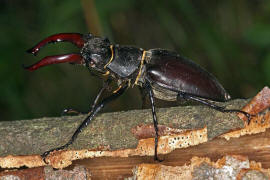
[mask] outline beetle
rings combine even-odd
[[[74,142],[78,135],[91,121],[104,106],[110,102],[116,99],[125,92],[127,88],[137,86],[141,87],[149,97],[150,101],[155,131],[155,149],[154,159],[159,160],[157,155],[158,137],[158,124],[155,107],[155,98],[167,101],[175,101],[182,99],[195,101],[208,106],[219,111],[232,113],[236,112],[244,114],[248,119],[249,124],[251,114],[237,109],[227,109],[223,107],[215,105],[212,101],[224,102],[230,100],[230,96],[214,76],[201,67],[190,60],[181,56],[177,53],[172,51],[161,49],[154,49],[146,50],[131,46],[124,46],[116,44],[112,44],[108,39],[89,34],[84,35],[77,33],[60,33],[48,37],[41,41],[27,52],[36,55],[42,47],[49,43],[64,42],[71,42],[80,49],[80,53],[73,53],[60,55],[48,56],[34,64],[23,68],[30,71],[34,71],[44,66],[61,63],[66,63],[83,65],[89,69],[91,73],[105,78],[105,82],[103,86],[96,97],[91,109],[87,116],[74,133],[70,140],[62,146],[46,151],[41,155],[44,161],[47,155],[49,155],[52,151],[65,149]],[[111,95],[100,101],[102,94],[113,81],[117,82],[118,87]]]

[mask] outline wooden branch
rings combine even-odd
[[[70,138],[76,129],[86,116],[66,116],[62,117],[46,117],[40,119],[0,122],[0,136],[2,139],[0,146],[0,156],[5,156],[10,154],[15,155],[23,155],[40,154],[49,149],[65,144]],[[99,115],[90,123],[88,127],[84,129],[70,149],[96,149],[102,147],[108,147],[112,150],[118,149],[135,148],[137,145],[138,141],[131,132],[132,129],[139,125],[146,124],[153,124],[151,109],[146,109],[144,110],[133,110],[125,112],[104,113]],[[205,106],[187,106],[183,107],[162,108],[157,110],[157,113],[159,124],[179,129],[199,129],[207,126],[208,138],[211,139],[233,129],[238,129],[243,127],[244,125],[243,121],[234,114],[218,112]],[[232,109],[239,109],[245,105],[248,101],[246,100],[236,100],[226,103],[226,107]]]
[[[226,113],[221,113],[204,106],[190,106],[159,109],[158,112],[160,136],[158,152],[166,155],[160,155],[160,157],[165,159],[162,164],[168,166],[182,166],[187,163],[190,164],[191,160],[195,156],[206,157],[216,160],[227,154],[240,155],[248,156],[249,160],[254,160],[262,163],[263,168],[270,168],[270,123],[270,88],[264,88],[243,110],[252,114],[257,114],[248,125],[244,123],[245,117],[241,120],[234,114]],[[128,177],[132,176],[132,168],[141,163],[153,163],[153,147],[154,149],[153,127],[146,124],[152,124],[152,118],[150,110],[134,110],[132,111],[100,114],[81,134],[75,143],[69,148],[77,150],[71,150],[55,152],[47,158],[48,163],[56,168],[63,168],[69,165],[74,161],[72,166],[83,165],[86,169],[91,171],[92,177],[103,179],[110,177],[110,179]],[[40,154],[48,149],[62,145],[68,140],[85,116],[75,116],[73,117],[47,118],[32,120],[5,122],[0,122],[0,134],[2,138],[0,142],[0,165],[3,168],[8,168],[24,166],[33,167],[45,165],[39,155],[32,154]],[[239,109],[248,102],[245,100],[235,100],[230,102],[226,103],[226,107],[232,109]],[[83,174],[90,174],[86,170]],[[27,156],[14,156],[16,155],[29,155]],[[248,134],[253,134],[255,135],[243,136]],[[88,159],[73,161],[84,158]],[[75,170],[69,173],[74,173]]]

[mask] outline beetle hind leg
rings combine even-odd
[[[240,113],[244,114],[247,117],[248,121],[247,119],[247,124],[249,124],[251,119],[254,115],[247,113],[247,112],[236,109],[225,109],[225,107],[219,106],[211,103],[207,101],[192,95],[184,93],[178,93],[177,99],[182,98],[188,100],[190,100],[198,102],[207,106],[218,111],[226,113]]]

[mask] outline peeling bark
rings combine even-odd
[[[130,179],[144,180],[147,179],[164,180],[191,179],[195,180],[210,179],[220,179],[224,180],[241,179],[247,179],[266,180],[270,178],[270,169],[266,170],[266,169],[261,168],[261,164],[253,161],[249,161],[246,157],[240,156],[226,156],[213,163],[209,158],[205,158],[193,157],[189,165],[179,166],[166,166],[158,164],[141,164],[136,167],[133,171],[133,175]]]

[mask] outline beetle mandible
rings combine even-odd
[[[42,47],[49,43],[68,41],[80,48],[80,53],[74,53],[61,55],[49,56],[32,65],[24,68],[30,71],[38,70],[38,68],[52,64],[64,63],[77,64],[86,66],[91,72],[95,72],[99,75],[106,77],[106,82],[99,92],[88,115],[74,133],[70,140],[62,146],[47,151],[42,154],[44,162],[47,155],[56,150],[62,150],[72,144],[79,134],[91,121],[95,116],[105,105],[114,100],[124,93],[127,88],[132,87],[136,85],[142,88],[146,91],[150,98],[153,121],[155,132],[155,151],[154,159],[159,160],[157,154],[158,136],[158,124],[155,107],[155,102],[154,98],[170,101],[176,101],[182,98],[188,100],[196,101],[222,112],[236,112],[243,113],[248,119],[248,124],[251,116],[249,113],[235,109],[226,109],[209,102],[208,100],[224,102],[230,100],[230,96],[214,76],[209,73],[201,67],[190,60],[185,58],[174,52],[162,49],[153,49],[147,50],[130,46],[123,46],[116,44],[112,44],[108,39],[88,34],[84,35],[77,33],[60,33],[48,37],[26,52],[36,55]],[[112,81],[116,81],[119,87],[109,96],[99,102],[101,95]]]

